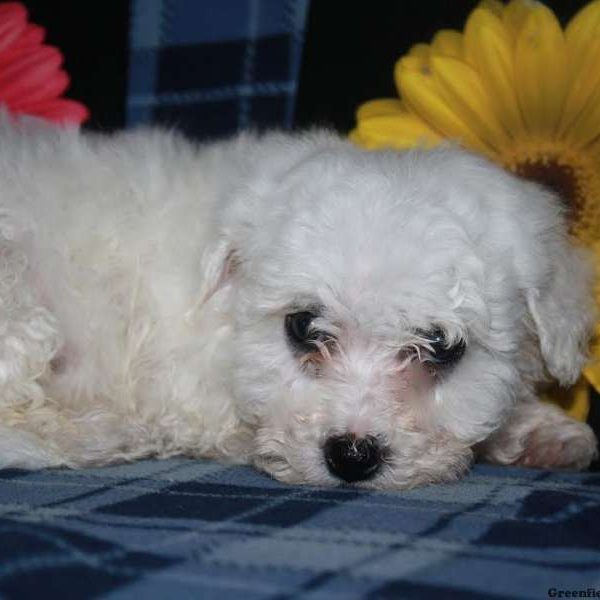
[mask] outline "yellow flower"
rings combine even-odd
[[[600,0],[589,3],[563,29],[550,9],[535,0],[512,0],[507,4],[494,0],[483,0],[469,16],[463,31],[443,30],[437,33],[430,44],[417,44],[396,63],[393,74],[400,98],[369,101],[357,110],[357,127],[349,134],[352,140],[367,148],[433,146],[446,139],[451,139],[486,156],[516,174],[548,185],[558,192],[566,204],[571,234],[581,243],[593,249],[600,265]],[[587,414],[587,395],[583,386],[577,386],[566,403],[571,414],[584,419]],[[586,378],[600,391],[600,343],[596,343],[593,359],[585,371]]]

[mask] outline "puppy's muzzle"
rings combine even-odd
[[[357,438],[350,434],[338,436],[330,437],[326,442],[324,448],[325,461],[329,470],[334,476],[347,482],[354,482],[369,479],[374,476],[382,464],[384,453],[378,440],[371,435],[364,438]]]

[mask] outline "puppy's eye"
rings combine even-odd
[[[310,328],[316,315],[308,311],[303,311],[286,315],[285,320],[285,328],[288,338],[295,347],[305,350],[315,349],[311,342],[318,340],[322,337],[322,333]]]
[[[426,350],[425,361],[431,362],[438,365],[450,365],[456,363],[464,354],[466,347],[465,341],[462,338],[454,343],[449,342],[445,333],[441,328],[436,327],[428,331],[419,331],[418,335],[426,343]]]

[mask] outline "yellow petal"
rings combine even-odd
[[[600,0],[595,0],[582,8],[570,21],[565,31],[566,40],[569,45],[575,52],[578,55],[585,49],[586,41],[592,38],[600,22]]]
[[[583,372],[586,379],[594,388],[600,394],[600,356],[597,355],[593,360],[595,361],[586,366]]]
[[[413,57],[425,62],[429,61],[430,52],[430,48],[428,44],[420,43],[412,46],[407,55]]]
[[[504,9],[503,16],[503,20],[512,38],[516,39],[529,16],[539,3],[534,0],[512,0]]]
[[[524,124],[519,107],[515,86],[512,43],[509,33],[499,17],[489,11],[481,9],[475,9],[470,15],[465,27],[464,45],[468,62],[476,68],[481,78],[484,88],[488,91],[490,100],[499,119],[508,131],[514,135],[524,131]]]
[[[476,71],[465,62],[449,57],[433,56],[431,61],[434,77],[438,83],[443,96],[447,104],[462,121],[469,124],[474,133],[493,150],[498,150],[510,143],[510,139],[494,112],[488,95]]]
[[[377,99],[365,102],[358,108],[356,116],[358,121],[371,117],[387,115],[403,112],[404,109],[401,101],[397,99],[389,98]]]
[[[598,37],[589,41],[586,51],[582,55],[579,60],[571,62],[569,67],[570,71],[568,89],[559,126],[559,132],[562,136],[579,141],[574,131],[578,128],[574,124],[576,120],[585,118],[585,114],[595,109],[594,105],[598,98],[598,92],[600,88],[600,28],[598,29]],[[587,139],[589,132],[584,132]]]
[[[423,63],[419,58],[409,55],[405,55],[396,62],[394,66],[394,72],[398,71],[401,68],[418,71],[420,71]]]
[[[399,68],[397,72],[397,81],[401,92],[401,96],[406,102],[412,112],[420,117],[435,131],[446,137],[458,141],[466,146],[486,154],[490,154],[490,148],[472,131],[471,127],[450,108],[443,98],[438,85],[432,78],[417,71]]]
[[[519,103],[528,131],[533,134],[547,136],[553,134],[558,128],[567,89],[567,67],[566,44],[561,27],[553,13],[542,4],[536,4],[527,17],[517,37],[515,57],[515,79]]]
[[[590,405],[589,388],[586,380],[582,378],[579,383],[574,386],[571,390],[572,401],[566,410],[567,414],[573,418],[580,421],[585,422],[589,413]]]
[[[600,135],[600,88],[597,86],[586,103],[585,109],[580,111],[568,125],[563,134],[564,138],[572,142],[582,148],[596,140]]]
[[[597,324],[595,336],[591,349],[591,357],[583,372],[586,378],[600,394],[600,324]]]
[[[359,121],[356,130],[357,137],[353,138],[361,145],[370,149],[377,148],[394,148],[401,149],[418,146],[423,147],[430,147],[439,143],[441,139],[429,126],[416,116],[407,112],[393,115],[381,115],[363,119]]]
[[[399,77],[401,71],[413,71],[427,77],[431,76],[429,49],[427,45],[427,53],[426,57],[417,54],[404,56],[399,60],[396,63],[394,67],[394,80],[399,97],[402,97],[400,82]]]
[[[395,70],[394,76],[399,69],[404,69],[419,72],[426,75],[431,74],[430,67],[430,61],[428,57],[425,61],[419,56],[408,55],[403,57],[395,63],[394,72]]]
[[[588,385],[585,379],[581,378],[575,385],[568,389],[561,388],[557,386],[553,387],[552,391],[546,394],[542,395],[542,400],[558,405],[572,418],[585,422],[589,411],[589,392]]]
[[[433,38],[431,46],[431,53],[434,54],[461,59],[463,58],[463,46],[462,35],[460,32],[452,30],[440,30]]]
[[[563,133],[568,130],[573,121],[586,106],[595,91],[600,85],[600,70],[598,66],[600,62],[600,1],[596,0],[583,8],[570,22],[565,32],[569,61],[569,87],[560,125],[560,132]]]
[[[477,8],[481,9],[486,10],[499,17],[502,17],[505,7],[501,1],[497,0],[482,0],[479,4]]]

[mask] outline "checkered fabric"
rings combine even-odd
[[[288,127],[292,125],[304,27],[309,0],[131,0],[131,19],[129,79],[127,106],[127,125],[143,123],[161,123],[173,126],[199,138],[212,138],[247,128]]]
[[[563,473],[480,466],[462,482],[401,492],[370,492],[349,488],[286,487],[247,467],[227,467],[211,462],[176,459],[81,471],[26,472],[13,470],[0,473],[0,598],[24,600],[30,598],[122,598],[283,599],[426,598],[455,599],[546,598],[549,590],[600,590],[600,475]]]

